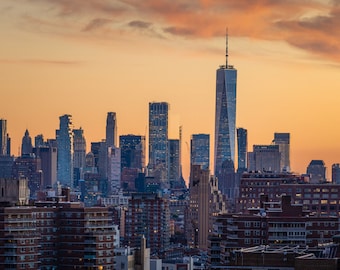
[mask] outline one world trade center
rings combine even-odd
[[[230,169],[234,168],[235,154],[235,139],[236,129],[235,125],[236,117],[236,97],[237,75],[237,70],[232,66],[228,64],[228,35],[226,35],[226,64],[219,67],[216,72],[216,83],[215,128],[214,164],[215,168],[214,171],[219,180],[219,188],[225,195],[228,189],[225,175],[230,173]]]

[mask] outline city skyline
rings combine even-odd
[[[7,120],[7,131],[11,137],[12,154],[17,155],[24,132],[27,128],[32,138],[41,133],[46,138],[54,138],[59,125],[58,117],[65,114],[71,114],[75,128],[82,128],[88,144],[105,139],[105,115],[112,111],[117,113],[119,135],[133,134],[146,136],[148,121],[148,102],[169,102],[169,139],[178,139],[178,127],[183,126],[183,175],[188,179],[190,152],[187,148],[192,134],[205,133],[214,138],[215,75],[217,66],[224,64],[224,37],[226,25],[229,30],[229,46],[230,62],[238,69],[238,82],[236,127],[248,129],[248,151],[256,144],[269,144],[275,132],[290,132],[291,160],[291,171],[305,173],[310,160],[324,160],[327,167],[327,178],[331,179],[331,164],[340,162],[339,128],[337,122],[340,83],[337,79],[340,44],[337,39],[340,30],[335,27],[340,17],[336,2],[316,1],[273,2],[265,4],[261,1],[193,2],[182,4],[177,3],[145,1],[134,3],[130,1],[88,1],[84,3],[69,1],[43,1],[2,1],[0,5],[1,18],[0,31],[3,37],[0,51],[1,89],[2,105],[0,111],[0,118]]]

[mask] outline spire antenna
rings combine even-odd
[[[226,69],[228,69],[228,28],[226,28],[226,56],[225,54],[226,58]]]

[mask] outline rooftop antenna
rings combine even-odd
[[[225,54],[226,58],[226,68],[228,68],[228,28],[226,28],[226,56]]]

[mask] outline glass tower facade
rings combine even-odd
[[[149,104],[149,165],[153,168],[159,167],[161,164],[163,168],[167,168],[168,150],[168,116],[169,104],[165,102],[154,102]]]
[[[238,155],[238,172],[246,171],[247,169],[247,150],[248,146],[247,135],[247,130],[243,128],[238,128],[237,131],[237,135]]]
[[[210,138],[209,134],[193,134],[191,138],[191,155],[190,157],[191,165],[201,165],[202,169],[206,170],[209,169],[210,163]]]
[[[281,154],[281,156],[280,167],[281,171],[285,171],[289,172],[290,170],[290,133],[274,133],[274,138],[273,142],[274,144],[279,146],[279,150]]]
[[[216,83],[215,128],[215,139],[214,154],[215,174],[217,177],[221,176],[222,170],[222,164],[227,160],[235,161],[235,142],[236,130],[235,126],[236,116],[236,96],[237,74],[237,70],[232,66],[221,66],[216,73]],[[218,184],[221,184],[222,179],[220,179]]]
[[[73,132],[72,115],[64,115],[59,117],[60,121],[60,128],[56,131],[57,145],[58,152],[57,153],[57,179],[62,185],[67,186],[73,188]]]

